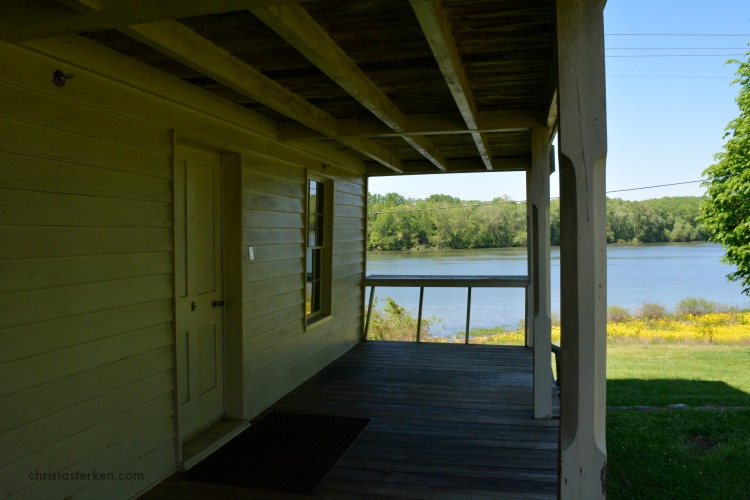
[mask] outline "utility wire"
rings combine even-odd
[[[472,208],[484,206],[490,206],[510,204],[518,204],[525,203],[527,200],[507,200],[499,202],[484,202],[468,204],[447,206],[418,208],[399,210],[390,210],[374,212],[369,212],[368,215],[375,215],[389,213],[396,213],[419,212],[441,210],[463,208]],[[616,190],[606,191],[606,194],[649,189],[704,182],[706,180],[696,180],[657,185],[639,187]],[[559,199],[559,197],[553,197],[551,200]]]
[[[698,76],[676,75],[644,75],[622,74],[607,74],[606,77],[621,77],[644,78],[668,78],[691,79],[722,79],[729,80],[735,78],[733,77],[707,76]]]
[[[646,58],[669,57],[725,57],[744,56],[744,53],[724,53],[720,54],[651,54],[629,55],[605,55],[605,58]]]
[[[691,34],[679,33],[610,33],[605,33],[605,36],[653,36],[676,37],[750,37],[750,34],[701,34],[693,33]]]

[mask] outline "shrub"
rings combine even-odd
[[[376,308],[377,299],[375,299],[373,306],[368,334],[368,339],[373,340],[404,341],[416,341],[417,318],[412,313],[404,307],[398,304],[390,297],[386,297],[386,304],[382,310]],[[427,341],[430,336],[430,328],[436,321],[433,317],[423,318],[421,324],[421,340]]]
[[[636,313],[636,317],[645,320],[659,320],[665,318],[666,314],[665,307],[659,304],[653,303],[644,303],[637,309]]]
[[[716,304],[712,301],[707,300],[703,298],[689,297],[679,301],[676,307],[676,313],[684,317],[689,315],[696,316],[701,316],[706,314],[716,312]]]
[[[632,318],[629,312],[626,308],[614,305],[612,305],[607,307],[607,316],[608,322],[615,323],[622,323],[627,321]]]

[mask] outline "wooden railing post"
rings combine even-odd
[[[365,341],[368,335],[371,317],[371,314],[373,306],[375,286],[373,285],[370,289],[370,294],[366,320],[364,335]]]
[[[418,313],[417,329],[416,336],[416,342],[419,343],[421,338],[421,329],[422,317],[423,307],[424,287],[420,287],[420,293]]]
[[[471,302],[471,298],[472,288],[469,286],[468,288],[467,303],[466,327],[465,338],[465,344],[469,345],[470,327],[470,320]]]

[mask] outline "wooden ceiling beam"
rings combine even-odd
[[[365,139],[351,138],[338,138],[339,142],[363,154],[382,165],[394,173],[400,174],[403,173],[402,161],[397,157],[374,142]]]
[[[531,157],[516,157],[514,158],[494,158],[492,172],[522,172],[527,170],[531,165]],[[450,167],[450,171],[446,171],[445,174],[458,173],[476,173],[487,172],[486,166],[480,158],[474,159],[461,159],[451,160]],[[434,173],[434,167],[429,161],[403,161],[402,166],[403,170],[402,175],[410,175]],[[368,176],[392,176],[393,172],[376,163],[367,163],[366,166]]]
[[[123,32],[214,80],[252,99],[257,101],[327,137],[336,138],[337,126],[336,119],[246,64],[177,21],[162,21],[123,28]],[[400,172],[398,159],[373,142],[365,139],[348,139],[341,142],[396,172]]]
[[[362,71],[319,24],[299,5],[286,5],[274,7],[250,9],[254,14],[340,86],[393,131],[399,133],[404,132],[407,128],[406,117],[375,83]],[[447,169],[447,162],[434,145],[425,137],[403,136],[404,140],[422,154],[438,168],[443,171]]]
[[[438,135],[470,134],[474,132],[489,133],[508,132],[528,130],[534,127],[546,125],[545,119],[540,112],[529,110],[511,110],[507,111],[500,111],[478,112],[478,126],[476,130],[468,129],[462,117],[456,113],[406,115],[406,131],[396,133],[376,118],[357,119],[341,119],[337,121],[338,130],[337,137],[360,137],[378,138],[397,137],[413,135],[423,135],[427,136]],[[295,123],[279,124],[279,137],[285,139],[320,139],[322,135],[307,127]]]
[[[3,15],[0,19],[0,40],[16,42],[109,29],[118,29],[130,25],[242,10],[249,8],[270,6],[299,1],[293,0],[165,0],[157,1],[147,0],[22,0],[3,5]]]
[[[456,104],[468,128],[474,130],[478,128],[477,110],[474,98],[459,55],[448,19],[440,0],[409,0],[413,9]],[[492,155],[486,137],[480,132],[470,132],[479,153],[487,169],[492,170]]]

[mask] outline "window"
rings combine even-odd
[[[306,321],[308,325],[313,323],[330,314],[331,268],[330,250],[331,245],[330,210],[331,187],[330,182],[316,178],[309,178],[307,189],[306,287],[305,305],[306,309]]]

